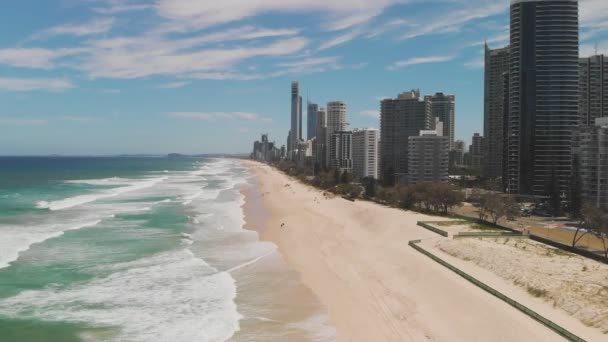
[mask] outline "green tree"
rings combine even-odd
[[[351,181],[351,177],[347,170],[344,170],[344,171],[341,176],[341,183],[345,184],[349,184]]]
[[[377,180],[372,177],[366,177],[361,180],[365,190],[364,196],[367,198],[372,198],[376,197]]]

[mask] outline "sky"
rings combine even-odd
[[[309,99],[323,107],[328,101],[339,100],[348,102],[348,119],[351,128],[378,127],[380,100],[417,87],[424,94],[442,92],[456,95],[456,138],[470,142],[473,132],[483,133],[483,41],[495,48],[508,44],[508,0],[116,0],[3,0],[0,8],[0,155],[96,155],[156,153],[232,153],[249,152],[255,139],[265,132],[280,145],[284,144],[289,129],[291,80],[299,80],[304,103]],[[581,56],[608,52],[608,0],[580,0]]]

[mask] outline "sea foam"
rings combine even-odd
[[[153,186],[168,179],[168,177],[160,177],[156,178],[153,178],[141,181],[132,182],[130,185],[109,190],[100,191],[92,194],[82,195],[72,197],[60,200],[48,202],[49,201],[40,201],[36,203],[36,207],[42,209],[48,209],[52,211],[62,210],[78,206],[99,200],[113,197],[130,192],[145,189]]]
[[[135,261],[111,266],[116,272],[108,277],[95,280],[85,285],[78,285],[65,290],[51,289],[23,292],[16,296],[0,302],[0,314],[14,316],[56,321],[82,322],[98,326],[121,327],[118,340],[133,341],[223,341],[229,339],[239,328],[239,316],[234,300],[236,296],[236,287],[234,279],[227,272],[218,272],[185,249],[173,252],[165,253]]]
[[[10,266],[10,263],[18,259],[20,253],[27,251],[33,245],[63,235],[65,231],[81,229],[98,225],[103,220],[99,219],[84,222],[61,225],[56,224],[52,225],[31,226],[27,229],[23,229],[19,227],[1,227],[0,232],[0,269]]]

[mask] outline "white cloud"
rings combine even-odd
[[[179,81],[177,82],[172,82],[163,84],[158,86],[158,88],[165,89],[174,89],[183,87],[190,84],[190,82],[184,81]]]
[[[39,69],[50,69],[56,66],[56,61],[61,58],[65,57],[78,55],[87,52],[87,49],[79,48],[63,48],[55,49],[33,48],[9,48],[7,49],[0,49],[0,64],[4,64],[16,67],[21,67]]]
[[[91,22],[80,24],[65,24],[49,28],[34,34],[29,39],[40,39],[55,36],[62,35],[85,36],[99,34],[107,32],[111,30],[114,24],[114,18],[95,18]]]
[[[99,118],[84,116],[76,116],[64,115],[59,118],[60,120],[65,121],[79,123],[88,123],[97,122],[101,120]]]
[[[324,14],[326,22],[325,27],[330,30],[340,30],[361,24],[380,14],[390,5],[404,1],[396,0],[342,0],[338,1],[316,0],[246,0],[212,1],[174,0],[158,0],[157,5],[158,15],[170,19],[176,22],[181,22],[183,26],[192,29],[198,29],[208,27],[213,25],[232,22],[259,15],[273,12],[290,13],[319,13]]]
[[[381,35],[385,33],[396,29],[400,27],[408,26],[412,26],[412,24],[409,20],[403,19],[393,19],[383,24],[378,26],[371,29],[365,36],[367,38],[374,38]]]
[[[479,46],[483,46],[486,42],[489,46],[495,44],[501,46],[499,47],[504,47],[504,46],[509,44],[510,38],[510,34],[507,28],[507,32],[503,32],[485,40],[477,42],[470,44],[471,47]]]
[[[295,53],[303,49],[308,43],[307,38],[295,37],[277,41],[270,44],[253,47],[213,48],[195,51],[178,45],[184,42],[167,42],[160,40],[158,45],[148,44],[141,46],[136,42],[114,42],[100,41],[102,47],[98,47],[95,54],[89,56],[78,68],[84,71],[92,78],[119,78],[126,79],[139,78],[154,75],[183,75],[196,72],[222,72],[230,69],[237,64],[250,58],[264,56],[281,56]],[[102,46],[108,42],[107,48]]]
[[[387,67],[388,70],[395,70],[404,67],[413,65],[433,63],[438,63],[450,61],[454,59],[454,56],[449,55],[447,56],[433,56],[419,57],[415,57],[400,61],[394,63]]]
[[[101,93],[108,94],[117,94],[121,93],[121,90],[119,89],[115,89],[109,88],[107,89],[101,89]]]
[[[126,1],[122,0],[105,0],[106,4],[104,6],[98,7],[93,8],[94,11],[101,14],[117,14],[127,12],[136,11],[140,11],[154,8],[154,5],[150,4],[150,3]]]
[[[4,119],[0,118],[0,124],[3,125],[19,125],[17,126],[26,125],[44,125],[48,123],[46,120],[42,119]]]
[[[598,54],[603,54],[608,55],[608,40],[606,41],[599,42],[596,44],[583,44],[580,46],[579,55],[582,57],[587,57]]]
[[[437,11],[438,15],[433,17],[421,16],[419,20],[411,25],[412,28],[408,30],[400,38],[404,40],[422,36],[456,32],[461,31],[462,27],[474,20],[485,18],[504,13],[508,10],[508,2],[501,0],[495,0],[485,1],[477,0],[475,1],[456,1],[455,3],[460,4],[462,8],[455,10],[447,10]]]
[[[195,119],[207,121],[213,121],[229,119],[230,120],[237,120],[254,121],[258,120],[267,122],[272,120],[271,119],[263,117],[255,113],[245,112],[174,112],[169,114],[172,117],[186,119]]]
[[[44,91],[59,92],[74,88],[74,86],[69,80],[65,79],[34,78],[0,78],[0,90],[16,91],[21,92],[34,91],[39,90]]]
[[[464,63],[464,66],[470,69],[477,69],[484,68],[485,64],[485,61],[483,57],[479,57]]]
[[[359,33],[357,29],[347,33],[336,37],[329,40],[325,42],[319,46],[318,50],[323,50],[331,48],[348,42],[358,37]]]
[[[376,110],[366,110],[360,112],[359,115],[369,117],[374,118],[376,119],[380,117],[380,112]]]

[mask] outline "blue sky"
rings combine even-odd
[[[474,132],[483,132],[483,42],[486,38],[492,47],[505,46],[508,39],[508,0],[160,0],[5,0],[0,7],[0,154],[83,154],[248,152],[254,139],[264,132],[270,133],[271,139],[283,144],[289,127],[290,99],[290,81],[299,79],[303,97],[323,105],[332,99],[348,102],[351,127],[378,127],[379,100],[418,87],[424,95],[442,91],[457,96],[456,137],[468,141]],[[608,0],[580,0],[581,56],[591,55],[595,50],[608,53]]]

